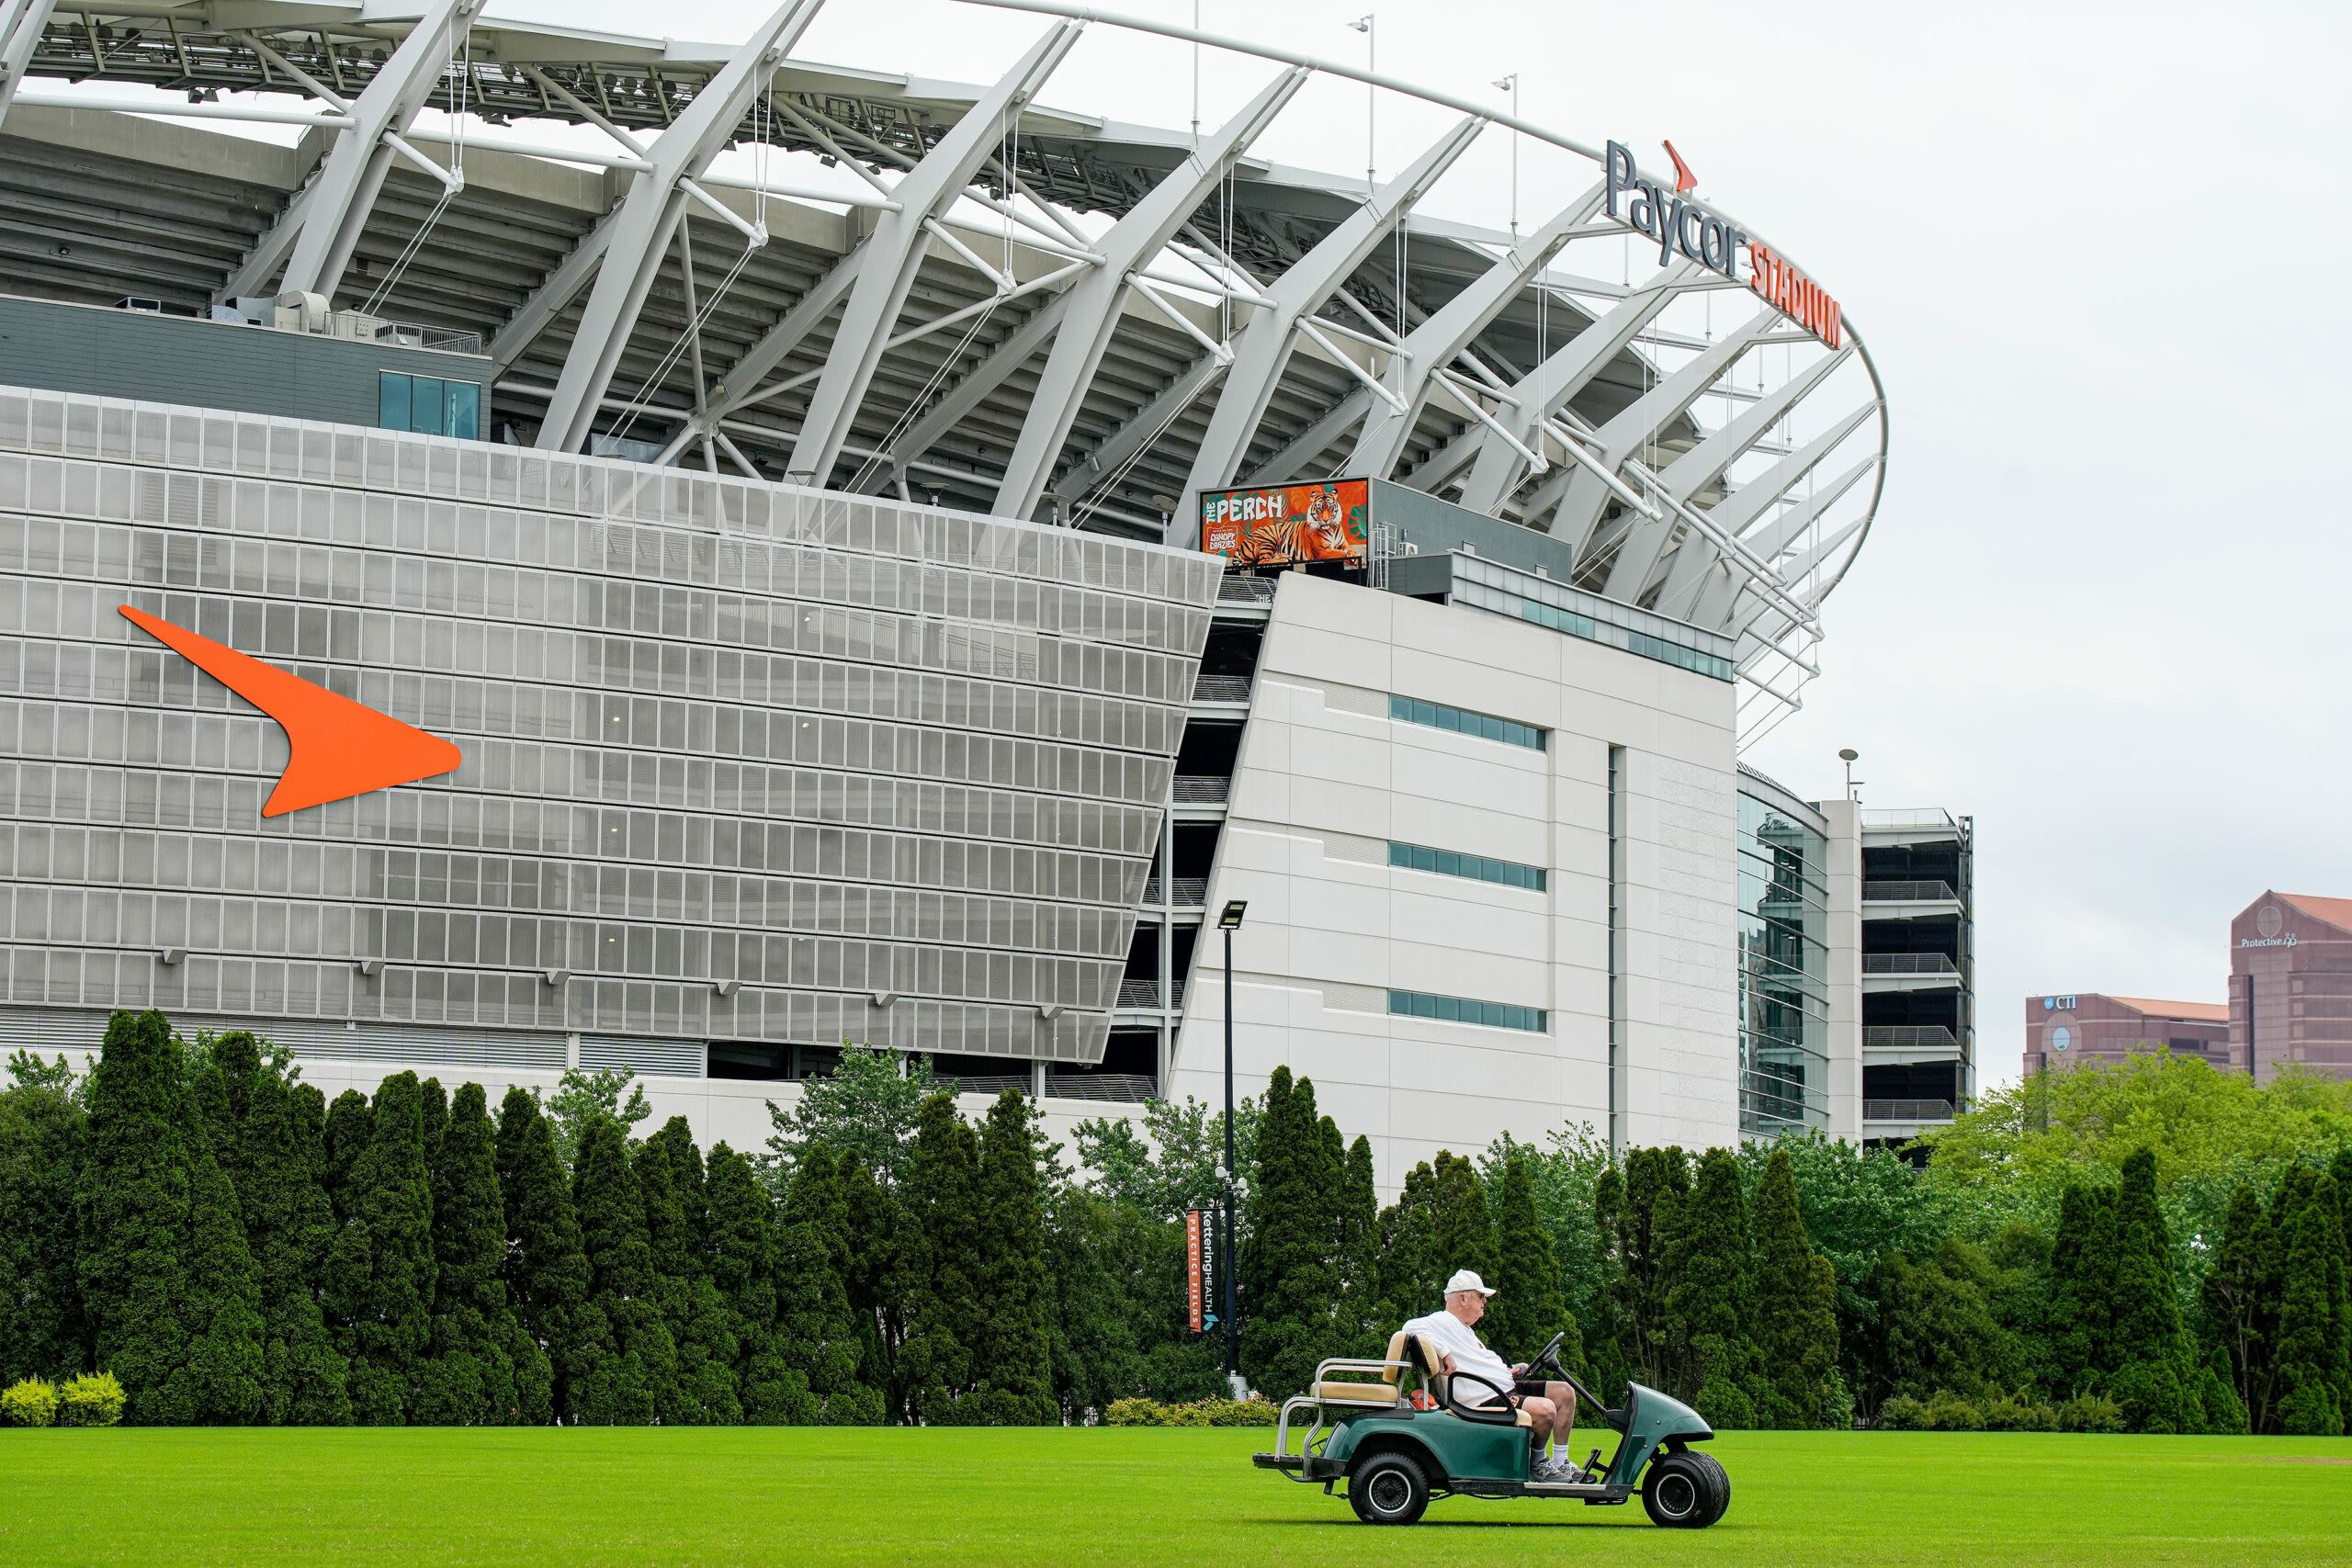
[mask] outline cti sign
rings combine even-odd
[[[1678,254],[1736,282],[1740,281],[1736,253],[1745,245],[1749,254],[1748,286],[1756,294],[1835,350],[1843,344],[1839,303],[1786,259],[1689,197],[1697,178],[1670,142],[1664,144],[1678,174],[1674,190],[1668,191],[1640,175],[1634,156],[1624,144],[1612,141],[1606,145],[1605,194],[1607,215],[1657,243],[1661,266]]]

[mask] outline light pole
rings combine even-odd
[[[1225,905],[1218,923],[1224,934],[1225,1094],[1224,1127],[1225,1164],[1222,1269],[1227,1380],[1235,1399],[1247,1396],[1238,1364],[1237,1286],[1235,1277],[1235,1221],[1236,1152],[1234,1124],[1234,995],[1233,939],[1243,921],[1247,901],[1234,898]]]
[[[1510,230],[1515,246],[1518,235],[1519,179],[1519,132],[1515,127],[1511,133],[1510,153],[1511,157]],[[1491,83],[1496,89],[1509,91],[1511,98],[1511,112],[1514,119],[1518,119],[1520,111],[1519,73],[1514,72]]]
[[[1367,190],[1376,194],[1375,172],[1376,164],[1375,143],[1377,87],[1367,82]],[[1376,46],[1375,17],[1374,14],[1367,14],[1345,25],[1367,38],[1367,74],[1376,74]]]
[[[1853,765],[1860,758],[1859,751],[1851,748],[1843,748],[1837,753],[1845,765],[1846,776],[1846,793],[1849,800],[1857,800],[1856,791],[1858,784],[1853,775]]]

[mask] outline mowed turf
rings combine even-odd
[[[1554,1558],[1583,1563],[2127,1564],[2352,1562],[2352,1441],[1934,1434],[1727,1434],[1712,1445],[1735,1483],[1729,1514],[1706,1532],[1665,1531],[1651,1526],[1640,1507],[1445,1499],[1408,1531],[1356,1524],[1344,1501],[1248,1465],[1270,1434],[1227,1430],[732,1429],[0,1431],[0,1563],[251,1564],[711,1564],[889,1562],[1239,1564]]]

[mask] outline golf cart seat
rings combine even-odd
[[[1442,1362],[1432,1342],[1423,1336],[1409,1336],[1401,1329],[1392,1336],[1383,1359],[1333,1359],[1321,1362],[1310,1393],[1322,1403],[1355,1405],[1395,1406],[1404,1399],[1401,1376],[1409,1367],[1425,1385],[1439,1373]],[[1377,1377],[1380,1381],[1351,1381]]]
[[[1321,1404],[1390,1408],[1407,1401],[1400,1382],[1408,1368],[1441,1407],[1450,1405],[1452,1379],[1443,1370],[1443,1357],[1433,1339],[1425,1335],[1408,1335],[1401,1329],[1393,1335],[1382,1360],[1332,1359],[1320,1364],[1311,1395]],[[1513,1409],[1514,1425],[1527,1427],[1532,1424],[1525,1411]],[[1353,1381],[1376,1373],[1381,1381]]]

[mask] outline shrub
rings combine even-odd
[[[1838,1369],[1833,1367],[1826,1374],[1820,1389],[1821,1399],[1818,1416],[1823,1427],[1833,1430],[1851,1429],[1855,1423],[1855,1401],[1851,1390]]]
[[[1118,1427],[1243,1427],[1272,1426],[1278,1412],[1271,1402],[1259,1397],[1241,1401],[1216,1398],[1172,1404],[1138,1397],[1113,1401],[1103,1413],[1103,1425]]]
[[[2058,1411],[2059,1429],[2070,1432],[2095,1433],[2119,1433],[2126,1429],[2122,1411],[2114,1401],[2099,1394],[2078,1393]]]
[[[1982,1407],[1983,1429],[1988,1431],[2055,1431],[2058,1426],[2058,1414],[2051,1407],[2014,1394],[2003,1394]]]
[[[0,1419],[11,1426],[29,1427],[47,1427],[56,1417],[59,1401],[55,1387],[42,1379],[33,1377],[25,1379],[0,1392]]]
[[[1922,1402],[1909,1396],[1896,1395],[1882,1403],[1874,1425],[1877,1430],[1911,1430],[1923,1429],[1926,1406]]]
[[[111,1371],[94,1373],[79,1375],[68,1381],[60,1392],[57,1419],[60,1426],[95,1427],[114,1426],[121,1419],[126,1393]]]
[[[1948,1390],[1939,1390],[1927,1402],[1920,1423],[1924,1429],[1938,1431],[1977,1431],[1984,1428],[1984,1416],[1977,1404]]]

